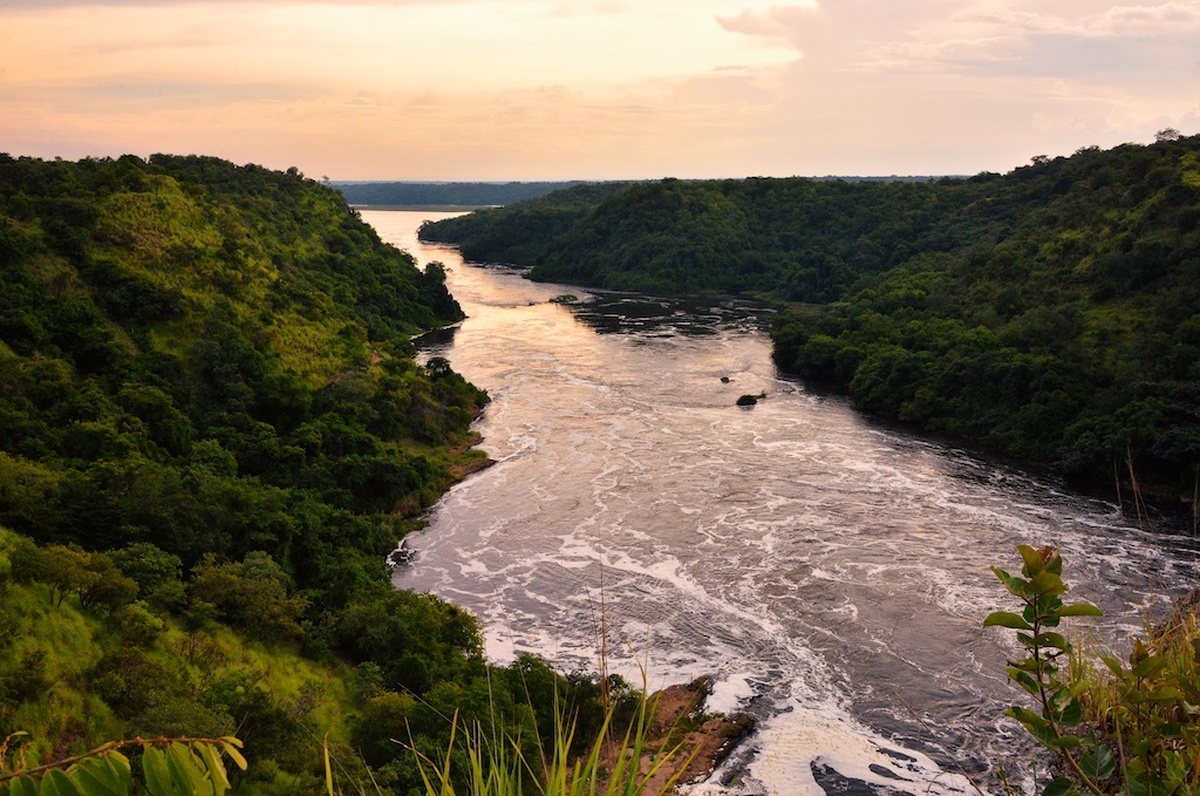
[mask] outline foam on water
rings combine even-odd
[[[502,662],[532,651],[567,670],[596,670],[603,626],[610,670],[654,688],[708,674],[714,677],[713,709],[750,711],[761,728],[698,794],[961,793],[968,787],[952,763],[981,775],[1013,749],[1028,750],[1000,716],[1013,694],[1002,675],[1010,638],[980,625],[987,612],[1007,605],[988,564],[1016,568],[1015,543],[1054,544],[1062,548],[1077,597],[1094,601],[1110,615],[1095,628],[1117,643],[1198,571],[1194,551],[1188,544],[1127,528],[1112,506],[1068,494],[1058,486],[945,446],[865,423],[842,399],[813,395],[774,374],[767,341],[744,308],[730,305],[684,311],[669,302],[607,297],[574,309],[545,301],[579,289],[530,284],[507,272],[466,267],[448,251],[417,255],[450,264],[449,286],[471,316],[437,352],[494,397],[478,427],[496,464],[455,487],[430,514],[428,528],[407,539],[415,560],[395,573],[398,586],[436,592],[480,616],[489,657]],[[400,240],[401,214],[364,213],[386,239]],[[768,395],[749,411],[732,405],[744,393]]]

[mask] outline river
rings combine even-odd
[[[1012,632],[980,627],[988,611],[1013,607],[988,567],[1018,568],[1017,543],[1061,547],[1073,598],[1093,601],[1107,613],[1087,627],[1119,651],[1149,616],[1159,615],[1200,573],[1192,540],[1135,528],[1108,503],[1072,494],[1054,481],[1012,469],[965,450],[873,423],[840,398],[819,394],[775,372],[762,309],[735,302],[681,302],[595,293],[575,287],[531,283],[505,267],[465,265],[453,249],[419,244],[415,227],[438,213],[364,211],[381,236],[419,258],[446,263],[449,287],[470,318],[429,347],[494,399],[476,425],[495,464],[453,488],[429,514],[427,528],[407,539],[414,561],[395,572],[397,586],[431,592],[472,610],[482,622],[489,657],[501,664],[528,650],[567,670],[596,670],[603,621],[611,669],[653,689],[708,673],[717,679],[711,707],[746,710],[759,719],[759,731],[695,794],[973,793],[963,771],[992,791],[998,762],[1019,782],[1030,783],[1030,747],[1003,708],[1023,697],[1003,676]],[[752,408],[734,405],[743,394],[765,396]],[[580,299],[571,305],[550,300],[568,292]]]

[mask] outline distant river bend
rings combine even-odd
[[[988,566],[1017,568],[1016,543],[1060,546],[1075,595],[1106,610],[1097,632],[1119,644],[1198,577],[1192,541],[1132,529],[1111,505],[1066,493],[1059,485],[1014,471],[954,448],[873,425],[838,398],[822,397],[775,373],[760,310],[732,303],[700,304],[588,294],[578,288],[530,283],[505,268],[464,265],[454,250],[421,245],[414,235],[420,220],[446,214],[364,211],[385,240],[449,267],[449,288],[471,317],[432,350],[494,398],[477,426],[496,465],[458,485],[430,512],[428,528],[409,538],[415,561],[395,572],[397,586],[433,592],[474,612],[483,624],[489,656],[502,662],[529,650],[565,669],[596,670],[600,615],[609,621],[611,665],[638,683],[644,668],[651,689],[710,673],[717,678],[713,707],[748,710],[760,719],[760,732],[698,794],[973,793],[958,767],[987,781],[992,765],[1002,760],[1019,779],[1027,774],[1027,746],[1001,711],[1020,696],[1004,680],[1006,633],[979,627],[988,611],[1010,606]],[[754,408],[735,407],[739,394],[767,394]],[[564,292],[580,296],[577,306],[549,301]]]

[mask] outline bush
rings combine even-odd
[[[1135,639],[1127,664],[1110,655],[1100,655],[1100,663],[1079,654],[1058,628],[1063,618],[1102,615],[1099,609],[1087,603],[1064,604],[1060,596],[1069,589],[1062,579],[1063,560],[1055,549],[1019,546],[1023,566],[1020,577],[992,568],[1007,590],[1022,602],[1021,613],[998,611],[989,615],[983,624],[1013,629],[1027,655],[1009,666],[1007,676],[1032,696],[1038,711],[1015,705],[1007,711],[1042,745],[1056,754],[1067,773],[1047,783],[1042,796],[1062,796],[1086,791],[1099,796],[1117,792],[1137,796],[1196,795],[1200,773],[1200,641],[1194,612],[1181,609],[1165,627],[1148,630],[1146,639]]]

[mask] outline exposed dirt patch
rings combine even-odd
[[[647,778],[643,793],[659,794],[671,782],[681,785],[704,780],[755,727],[753,719],[741,713],[730,716],[704,714],[704,705],[713,685],[711,677],[702,677],[688,684],[671,686],[653,694],[648,700],[652,710],[645,753],[640,760],[640,770]],[[606,767],[611,770],[612,756],[618,752],[613,749]]]

